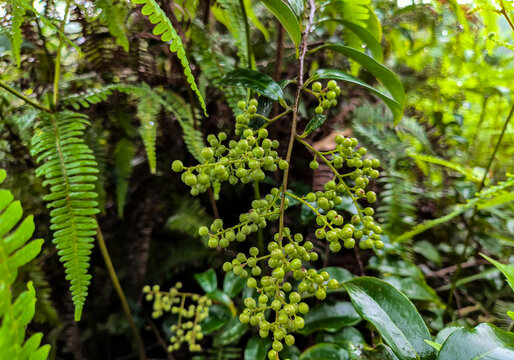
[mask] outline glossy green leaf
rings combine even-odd
[[[361,345],[349,344],[348,349],[350,359],[355,360],[398,360],[398,358],[391,349],[386,345],[382,344],[378,344],[375,348],[371,348]]]
[[[245,285],[246,281],[245,279],[240,277],[236,275],[232,272],[228,272],[225,276],[224,278],[223,285],[223,292],[227,294],[230,298],[232,298],[236,296],[241,292]]]
[[[260,0],[268,9],[279,21],[286,30],[295,45],[297,53],[298,55],[298,47],[300,43],[302,34],[299,21],[293,11],[286,3],[281,0]]]
[[[438,251],[434,246],[433,244],[425,240],[424,240],[416,242],[413,246],[413,250],[419,254],[423,256],[434,263],[438,265],[441,265],[441,257]]]
[[[361,321],[361,317],[357,313],[351,303],[347,302],[337,302],[334,304],[328,304],[324,302],[309,310],[309,312],[304,316],[305,326],[298,332],[306,334],[319,330],[324,330],[330,332],[334,332],[345,326],[355,325]]]
[[[233,303],[230,297],[225,293],[219,289],[218,290],[217,288],[207,294],[207,297],[216,301],[226,306],[231,312],[233,316],[235,316],[237,312]]]
[[[375,37],[367,28],[361,26],[350,21],[345,20],[341,19],[330,18],[328,19],[324,19],[319,22],[333,22],[341,24],[346,28],[351,31],[360,38],[362,42],[366,44],[374,58],[379,62],[383,62],[383,51],[379,41]]]
[[[223,346],[235,343],[249,330],[249,325],[241,323],[237,317],[232,317],[216,335],[214,339],[213,345],[216,347],[219,346]]]
[[[442,304],[440,299],[434,290],[423,280],[411,277],[404,278],[395,276],[389,276],[382,279],[386,281],[397,288],[407,296],[410,300],[427,301],[434,302],[438,304]]]
[[[304,138],[310,135],[316,130],[321,127],[327,118],[327,116],[323,114],[317,114],[312,118],[306,126],[306,127],[303,133],[300,137]]]
[[[442,346],[443,345],[441,345],[436,342],[428,340],[425,340],[426,343],[433,347],[436,351],[440,351],[440,350]]]
[[[316,339],[316,343],[322,342],[325,343],[334,343],[339,345],[346,349],[350,343],[357,344],[367,344],[361,332],[354,327],[348,326],[334,333],[318,332]]]
[[[509,285],[512,289],[514,292],[514,264],[510,264],[506,265],[499,262],[483,254],[479,254],[483,257],[490,262],[497,268],[501,271],[506,278]]]
[[[460,326],[447,326],[440,331],[439,332],[433,341],[439,344],[443,344],[449,336],[452,333],[457,330],[461,328]]]
[[[479,325],[472,329],[461,328],[451,333],[451,334],[444,343],[438,356],[437,360],[469,360],[473,359],[488,360],[499,360],[514,359],[514,333],[504,331],[493,325],[484,323]]]
[[[196,280],[205,293],[210,293],[217,289],[217,277],[215,272],[212,268],[202,273],[198,273],[194,275]]]
[[[390,109],[394,116],[394,123],[395,125],[400,121],[403,114],[403,99],[401,103],[400,103],[394,98],[390,95],[382,91],[378,90],[370,85],[355,77],[345,72],[340,70],[328,69],[319,69],[306,83],[306,84],[322,79],[327,79],[338,80],[343,81],[361,86],[365,88],[378,96]]]
[[[252,89],[258,93],[276,101],[280,101],[283,97],[283,91],[279,84],[275,82],[272,78],[267,75],[257,71],[248,69],[237,69],[227,74],[220,84],[224,86],[239,86]]]
[[[300,356],[300,360],[345,360],[350,359],[349,355],[347,351],[341,347],[335,344],[326,343],[322,343],[313,346],[305,350]]]
[[[377,329],[385,341],[400,360],[416,360],[423,359],[430,360],[435,359],[435,350],[423,340],[431,340],[431,335],[422,318],[408,298],[393,286],[384,281],[371,277],[360,277],[348,281],[343,284],[347,290],[356,311],[365,319],[372,323]]]
[[[303,14],[304,10],[304,1],[302,0],[287,0],[291,8],[297,17],[299,17]]]
[[[270,349],[271,343],[271,339],[267,338],[261,338],[254,335],[247,343],[244,353],[244,360],[265,360],[267,355],[268,350]]]
[[[206,335],[220,328],[225,324],[233,317],[229,309],[225,306],[219,305],[214,303],[209,309],[209,316],[204,320],[203,320],[201,324],[202,328],[202,332]]]

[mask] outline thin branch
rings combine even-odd
[[[125,295],[118,278],[108,251],[106,246],[102,232],[99,226],[97,229],[97,239],[101,253],[103,258],[111,280],[120,300],[123,310],[126,316],[133,333],[136,343],[138,350],[140,360],[144,360],[146,357],[143,341],[138,331],[133,318]]]
[[[285,160],[290,163],[295,138],[298,119],[298,108],[304,80],[303,78],[304,72],[304,62],[307,49],[307,39],[312,27],[316,8],[315,5],[314,0],[309,0],[309,4],[310,10],[307,24],[305,27],[302,39],[301,48],[299,59],[299,63],[297,87],[293,109],[293,116],[291,128],[289,144]],[[279,229],[279,243],[282,243],[284,224],[284,215],[286,195],[290,165],[284,172],[282,184],[282,196],[280,208]]]
[[[60,34],[59,38],[59,42],[56,55],[54,75],[53,103],[53,104],[56,109],[58,108],[57,103],[58,105],[59,91],[60,74],[61,62],[61,56],[62,48],[64,44],[64,38]],[[67,0],[63,20],[60,29],[61,33],[64,33],[65,26],[69,12],[70,4],[71,0]]]
[[[0,87],[4,89],[27,103],[41,110],[51,113],[52,111],[49,109],[30,99],[14,89],[8,85],[1,81],[0,82]]]

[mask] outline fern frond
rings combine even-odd
[[[157,132],[157,128],[156,119],[159,108],[155,102],[154,97],[150,96],[139,98],[137,106],[137,115],[141,123],[139,131],[144,145],[148,160],[151,173],[156,174],[156,154],[155,147]]]
[[[19,268],[33,259],[39,254],[44,241],[41,239],[29,241],[34,231],[33,216],[26,217],[15,230],[15,227],[22,218],[23,212],[19,201],[13,201],[13,196],[11,192],[0,188],[0,317],[1,321],[0,332],[0,353],[3,358],[20,360],[47,359],[50,348],[49,344],[39,347],[43,335],[39,333],[33,335],[25,342],[25,329],[34,316],[36,299],[36,294],[32,282],[27,282],[27,289],[20,294],[14,300],[11,288],[17,276]],[[0,169],[0,184],[6,178],[5,170]]]
[[[193,121],[193,117],[190,108],[180,96],[169,92],[166,97],[167,102],[163,102],[165,109],[175,115],[176,118],[182,128],[184,141],[189,152],[194,156],[196,160],[202,163],[205,161],[201,155],[201,151],[205,146],[202,133],[194,128]]]
[[[135,150],[132,142],[125,138],[122,138],[116,145],[114,153],[115,159],[115,166],[117,175],[116,182],[116,190],[117,200],[118,216],[123,219],[124,208],[128,191],[129,181],[132,170],[131,162],[135,154]]]
[[[122,46],[126,53],[129,51],[129,42],[126,34],[126,30],[124,25],[125,15],[125,7],[114,4],[112,0],[97,0],[95,3],[102,11],[99,17],[101,22],[106,25],[109,31],[115,38],[118,45]]]
[[[213,8],[213,13],[216,17],[217,12],[220,16],[224,16],[223,24],[226,26],[234,39],[237,50],[237,54],[240,60],[239,67],[247,68],[250,63],[251,59],[248,59],[248,45],[246,41],[245,19],[239,1],[237,0],[219,0],[217,1],[223,9],[222,13],[219,9]]]
[[[415,236],[438,225],[445,223],[459,215],[465,211],[476,206],[481,210],[485,209],[489,207],[499,205],[511,200],[508,196],[505,200],[504,198],[506,189],[514,185],[514,175],[508,175],[508,179],[495,185],[483,190],[472,199],[465,204],[458,204],[453,211],[446,215],[437,219],[429,220],[417,225],[411,230],[394,239],[395,242],[403,242],[410,239]]]
[[[178,58],[180,61],[184,71],[184,74],[191,88],[196,94],[204,111],[205,116],[208,116],[204,100],[199,90],[192,72],[180,37],[177,33],[172,24],[164,12],[154,0],[132,0],[133,3],[138,4],[144,4],[141,10],[142,14],[148,17],[151,23],[155,25],[153,32],[154,35],[159,35],[162,41],[167,42],[171,41],[169,48],[171,52],[176,53]]]
[[[25,9],[18,5],[15,0],[11,2],[12,12],[12,17],[11,21],[12,27],[11,37],[12,49],[12,53],[18,67],[21,65],[21,47],[22,41],[21,26],[24,20]]]
[[[173,215],[167,220],[166,227],[170,230],[185,233],[193,237],[197,237],[199,227],[209,223],[212,219],[206,214],[204,208],[196,198],[194,201],[184,201]]]
[[[455,171],[465,175],[467,179],[476,182],[482,181],[474,175],[470,170],[466,169],[461,166],[450,161],[445,160],[431,155],[420,154],[408,153],[408,155],[414,159],[439,165]]]
[[[57,114],[42,113],[39,126],[32,140],[32,147],[31,152],[38,162],[45,162],[36,170],[36,175],[45,177],[44,186],[50,186],[50,193],[44,197],[48,207],[53,209],[50,213],[52,226],[49,228],[55,232],[53,241],[59,251],[60,261],[64,263],[66,278],[71,284],[70,288],[75,309],[75,317],[76,321],[80,320],[91,277],[88,273],[90,256],[97,227],[96,219],[91,216],[98,213],[98,202],[94,199],[99,197],[94,190],[98,172],[95,158],[91,151],[82,138],[85,127],[89,123],[85,115],[65,111]]]
[[[234,65],[231,58],[226,56],[216,48],[217,38],[204,29],[203,24],[194,23],[195,29],[192,33],[192,39],[195,45],[192,51],[195,58],[201,70],[202,74],[208,81],[208,83],[214,86],[218,86],[226,73],[234,70]],[[235,116],[243,112],[237,107],[237,103],[242,99],[246,98],[246,93],[245,89],[241,87],[224,86],[219,88],[224,92],[226,102],[232,110]]]

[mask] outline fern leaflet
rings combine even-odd
[[[135,154],[135,150],[132,142],[125,138],[122,138],[116,145],[114,153],[115,159],[115,166],[117,175],[116,184],[117,206],[119,218],[123,218],[124,208],[128,191],[129,181],[132,170],[131,162]]]
[[[150,168],[152,174],[156,174],[156,154],[155,147],[157,131],[157,126],[155,121],[157,113],[159,109],[156,105],[153,96],[146,96],[140,98],[137,105],[137,115],[141,123],[140,132],[145,148]]]
[[[97,0],[96,4],[102,11],[99,18],[102,23],[106,25],[110,32],[115,38],[118,45],[122,46],[127,53],[129,50],[129,43],[124,25],[124,20],[125,14],[123,13],[124,7],[118,6],[114,4],[112,0]]]
[[[136,4],[144,4],[141,10],[142,14],[148,17],[151,23],[155,25],[153,32],[154,35],[159,35],[162,41],[167,42],[171,41],[169,48],[171,52],[176,53],[181,63],[188,83],[189,83],[190,87],[196,94],[199,100],[205,115],[208,116],[205,103],[196,83],[193,75],[180,37],[177,33],[172,24],[164,12],[154,0],[131,0]]]
[[[434,156],[421,154],[408,153],[408,155],[414,159],[435,164],[440,165],[458,172],[466,176],[466,178],[475,182],[480,182],[481,180],[474,175],[470,170],[465,169],[459,165],[454,163]]]
[[[80,320],[91,277],[88,273],[90,255],[97,227],[96,219],[91,216],[99,212],[96,192],[94,183],[97,179],[97,163],[93,154],[82,138],[85,126],[89,124],[87,116],[67,111],[55,114],[42,113],[39,127],[34,134],[31,152],[38,162],[45,162],[36,170],[36,175],[45,177],[44,186],[50,186],[50,193],[44,197],[48,207],[53,209],[50,214],[52,226],[49,228],[55,232],[53,241],[59,251],[60,261],[64,263],[66,278],[71,284],[72,299],[75,306],[75,321]]]
[[[505,197],[505,189],[514,186],[514,175],[507,174],[508,178],[506,181],[502,182],[483,190],[474,198],[470,200],[465,204],[458,204],[453,211],[446,215],[437,219],[429,220],[417,225],[411,230],[394,239],[395,242],[403,242],[412,238],[412,237],[438,225],[442,224],[454,218],[467,210],[476,206],[481,210],[502,204],[512,200],[512,195]]]
[[[12,286],[16,279],[20,267],[35,258],[40,252],[44,241],[40,239],[28,242],[34,231],[34,224],[32,216],[25,218],[15,230],[14,228],[22,217],[23,211],[19,201],[13,201],[13,196],[11,192],[0,188],[0,317],[1,321],[0,332],[0,353],[4,359],[29,360],[46,360],[50,349],[49,345],[39,346],[43,335],[39,333],[33,335],[25,342],[25,328],[32,319],[35,311],[36,295],[32,282],[27,282],[27,290],[23,291],[13,302]],[[0,184],[6,178],[5,170],[0,169]]]

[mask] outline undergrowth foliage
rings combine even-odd
[[[22,360],[42,360],[47,359],[50,349],[49,345],[40,346],[43,334],[38,332],[25,340],[25,329],[34,316],[36,299],[36,292],[31,281],[26,284],[27,289],[23,291],[15,298],[12,291],[12,287],[18,275],[19,268],[26,264],[39,254],[44,241],[40,239],[29,241],[35,229],[32,215],[20,222],[23,212],[19,201],[13,201],[13,196],[11,192],[5,189],[0,189],[0,318],[1,322],[0,331],[0,353],[3,358]],[[5,170],[0,169],[0,184],[4,181],[6,174]]]

